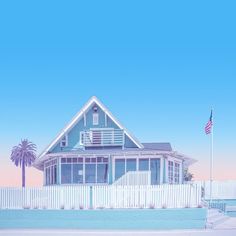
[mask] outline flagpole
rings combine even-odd
[[[210,166],[210,204],[212,201],[212,190],[213,174],[213,149],[214,151],[213,146],[214,129],[213,118],[213,114],[212,116],[212,120],[211,135],[211,151]],[[213,110],[210,111],[213,112]]]

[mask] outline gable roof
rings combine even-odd
[[[62,130],[56,137],[48,146],[38,157],[38,159],[40,158],[49,152],[59,141],[65,134],[71,130],[78,121],[82,118],[84,113],[95,103],[103,110],[106,114],[119,128],[124,130],[124,132],[139,148],[143,148],[143,145],[126,129],[112,114],[99,99],[95,96],[94,96],[89,99],[89,100],[82,108],[72,119]]]

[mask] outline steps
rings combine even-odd
[[[206,228],[211,229],[216,227],[217,225],[222,223],[230,218],[230,217],[226,215],[222,212],[217,209],[208,209],[207,220],[206,224]]]

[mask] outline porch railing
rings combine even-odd
[[[103,146],[123,146],[124,142],[124,131],[120,129],[91,129],[93,130],[82,131],[81,134],[82,145],[86,146],[84,147]]]
[[[151,183],[151,171],[129,171],[126,173],[114,182],[113,185],[150,185]]]

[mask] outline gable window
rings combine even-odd
[[[98,125],[99,123],[99,118],[98,109],[95,105],[93,108],[93,125]]]
[[[67,147],[68,145],[68,135],[67,135],[63,136],[63,137],[60,142],[60,147]]]
[[[97,113],[93,113],[93,125],[98,125],[99,123],[99,114]]]

